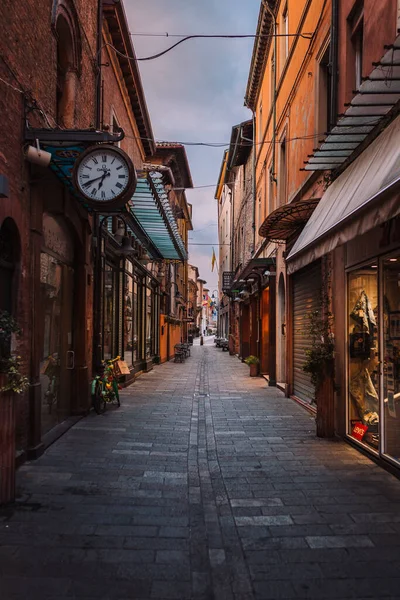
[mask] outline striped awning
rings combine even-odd
[[[167,192],[165,188],[161,172],[139,172],[137,188],[129,204],[129,209],[133,217],[152,242],[164,259],[182,261],[187,260],[187,253],[169,202]]]

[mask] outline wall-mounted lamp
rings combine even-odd
[[[40,144],[38,139],[36,139],[36,146],[29,145],[26,150],[25,155],[26,160],[31,163],[36,164],[43,167],[47,167],[50,163],[52,157],[51,153],[45,151],[40,148]]]

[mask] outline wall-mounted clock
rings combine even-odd
[[[132,162],[128,155],[118,147],[110,145],[97,145],[89,148],[80,155],[75,164],[73,172],[73,182],[76,189],[79,194],[89,206],[100,211],[106,209],[114,209],[123,206],[131,197],[136,189],[137,181],[137,174]]]

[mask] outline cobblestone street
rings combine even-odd
[[[196,346],[184,364],[169,363],[155,368],[122,392],[122,406],[101,416],[90,414],[50,447],[41,458],[20,468],[18,475],[19,504],[0,516],[0,600],[41,600],[65,598],[107,600],[154,599],[235,600],[295,598],[400,598],[400,482],[347,444],[316,439],[314,420],[308,413],[260,378],[250,379],[247,366],[214,347],[210,337],[204,347]]]

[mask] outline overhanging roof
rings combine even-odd
[[[233,127],[232,130],[230,143],[230,147],[227,159],[227,167],[228,171],[233,168],[245,164],[251,152],[253,145],[252,141],[253,137],[253,120],[248,120]]]
[[[326,138],[305,163],[305,171],[329,170],[336,169],[345,164],[373,130],[381,124],[400,99],[400,35],[393,44],[378,63],[373,63],[375,67],[369,76],[354,93],[355,95],[344,114],[330,132],[326,133]]]
[[[270,13],[265,8],[262,1],[260,10],[256,34],[257,34],[254,44],[250,70],[245,98],[245,105],[254,110],[265,65],[268,54],[268,51],[272,41],[271,30],[273,23]],[[274,12],[277,0],[266,0]]]
[[[275,270],[276,262],[275,258],[271,257],[267,258],[253,258],[249,260],[243,268],[236,276],[232,282],[230,292],[240,291],[244,287],[247,285],[247,281],[252,275],[263,276],[264,272],[271,269]]]
[[[160,253],[164,259],[184,261],[182,260],[187,260],[187,253],[170,206],[166,190],[165,190],[162,178],[162,174],[158,172],[139,172],[137,188],[129,204],[131,214],[138,223]]]
[[[143,147],[147,155],[153,154],[155,150],[155,145],[151,123],[146,102],[142,83],[137,61],[128,59],[121,55],[126,55],[132,57],[136,57],[129,30],[128,23],[123,4],[120,0],[102,0],[103,11],[112,40],[112,44],[121,54],[115,54],[124,78],[133,111]]]
[[[331,251],[336,247],[345,243],[400,214],[400,115],[367,148],[329,187],[323,196],[292,249],[287,259],[289,273],[296,271]]]
[[[305,225],[315,209],[320,199],[309,199],[287,204],[278,208],[267,217],[259,229],[259,235],[266,238],[270,242],[286,241],[300,228]]]

